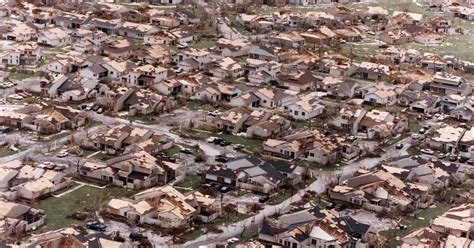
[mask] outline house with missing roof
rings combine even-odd
[[[467,129],[461,127],[457,127],[449,125],[445,125],[431,131],[427,136],[427,143],[431,148],[448,152],[454,151],[458,146],[459,142],[463,136]]]
[[[293,185],[301,182],[305,173],[305,168],[292,164],[287,163],[282,161],[272,160],[265,161],[253,156],[246,156],[233,159],[221,165],[212,165],[206,172],[205,177],[206,181],[227,184],[239,188],[267,194],[275,193],[281,186],[289,184]]]
[[[205,222],[209,222],[218,217],[220,211],[218,201],[214,198],[204,195],[199,192],[192,192],[186,195],[183,194],[171,186],[164,186],[149,189],[133,195],[131,199],[126,198],[116,199],[112,199],[105,207],[106,212],[114,216],[119,216],[138,223],[145,224],[154,225],[166,228],[181,227],[185,227],[190,225],[192,221],[198,218]]]
[[[421,91],[405,90],[399,95],[398,100],[398,104],[403,106],[407,106],[411,109],[409,110],[418,113],[433,114],[439,111],[439,107],[440,99],[439,97],[428,92]]]
[[[315,129],[301,132],[286,136],[281,139],[269,139],[264,142],[263,147],[264,153],[268,155],[288,159],[300,159],[324,165],[331,163],[337,163],[343,160],[350,160],[357,157],[360,153],[360,149],[357,140],[348,140],[340,137],[324,135],[321,131]]]
[[[91,135],[83,142],[82,146],[90,149],[98,151],[102,151],[109,154],[119,154],[123,152],[128,146],[146,141],[153,138],[153,136],[158,134],[160,134],[151,130],[145,129],[123,124],[116,125],[111,125],[106,129],[95,133]],[[170,148],[173,144],[172,139],[165,139],[159,143],[158,149],[166,149]]]
[[[449,74],[440,72],[437,72],[433,78],[433,80],[430,85],[430,90],[433,92],[445,95],[450,94],[455,94],[463,96],[469,96],[472,92],[472,88],[471,84],[459,76]]]
[[[126,154],[106,161],[106,163],[101,163],[93,161],[88,161],[80,167],[80,171],[81,175],[93,180],[100,181],[107,183],[132,189],[145,189],[159,185],[164,185],[175,179],[177,172],[180,168],[180,165],[154,157],[146,151],[141,150],[139,151],[132,151]]]
[[[392,174],[384,170],[377,170],[372,172],[363,170],[359,170],[355,175],[347,179],[346,183],[343,185],[337,185],[328,190],[327,194],[332,201],[337,201],[375,211],[382,211],[386,209],[396,208],[402,211],[415,210],[415,204],[411,196],[410,187],[403,181]]]
[[[0,200],[0,205],[2,206],[0,209],[0,237],[9,237],[14,236],[19,237],[25,233],[34,230],[38,228],[42,225],[46,223],[46,217],[43,210],[36,209],[22,204],[6,201],[4,200]]]
[[[312,248],[327,247],[339,248],[346,247],[368,247],[369,238],[374,234],[371,230],[371,226],[357,221],[349,216],[336,216],[329,211],[318,207],[313,208],[299,209],[295,211],[282,215],[274,219],[267,219],[259,229],[258,239],[267,243],[285,247],[308,247]]]
[[[377,84],[361,89],[362,93],[362,97],[365,102],[373,104],[386,105],[392,105],[396,103],[398,96],[403,90],[403,88],[398,86],[392,85],[385,83],[377,83]]]
[[[320,102],[316,92],[313,92],[308,94],[296,97],[295,99],[292,99],[283,103],[283,108],[286,113],[293,118],[297,120],[308,120],[322,114],[324,110],[324,105]]]

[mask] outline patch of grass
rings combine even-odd
[[[247,35],[251,33],[240,23],[234,18],[231,18],[231,23],[232,27],[234,27],[240,34]]]
[[[96,152],[97,151],[92,150],[82,149],[82,156],[86,157]]]
[[[50,197],[44,200],[42,200],[34,207],[44,210],[48,220],[46,225],[41,226],[38,230],[42,232],[45,231],[67,226],[74,224],[83,224],[83,222],[66,217],[66,215],[77,211],[86,213],[91,216],[94,216],[95,212],[101,209],[110,199],[128,196],[131,194],[127,189],[118,187],[110,187],[103,189],[101,189],[89,186],[84,186],[76,190],[60,197]]]
[[[280,190],[277,194],[271,197],[267,203],[269,205],[277,205],[288,199],[293,195],[291,191],[289,190]]]
[[[404,230],[391,229],[383,233],[388,236],[390,241],[389,244],[390,247],[397,247],[401,242],[392,237],[395,235],[399,237],[403,237],[415,230],[429,226],[431,220],[441,215],[448,210],[449,210],[450,206],[444,203],[439,203],[438,205],[427,208],[422,210],[417,214],[413,217],[407,217],[400,223],[408,227]]]
[[[244,214],[237,212],[232,212],[234,213],[229,213],[229,215],[228,215],[225,213],[220,217],[218,219],[214,220],[214,224],[219,225],[228,224],[238,222],[248,218],[252,216],[253,215],[248,214]]]
[[[213,40],[205,39],[198,42],[190,44],[189,47],[193,48],[202,49],[207,49],[212,48],[215,44],[215,42]]]
[[[245,240],[244,241],[252,239],[257,237],[258,235],[258,226],[254,226],[249,228],[244,230],[244,231],[241,235],[241,240]]]
[[[160,123],[157,120],[150,116],[151,117],[139,116],[127,116],[123,118],[133,122],[137,122],[146,125],[154,125]]]
[[[34,77],[42,75],[39,73],[32,73],[14,72],[10,72],[8,77],[12,80],[20,80],[20,81],[25,79]]]
[[[180,152],[181,148],[177,146],[174,146],[170,148],[163,151],[165,155],[170,156],[171,156]]]
[[[9,146],[5,146],[0,148],[0,157],[5,157],[13,155],[17,153],[17,152],[12,150],[7,147]]]
[[[61,132],[47,136],[44,136],[40,139],[45,142],[57,140],[68,136],[71,134],[71,131],[61,131]]]
[[[90,158],[104,161],[114,158],[115,156],[108,154],[100,152]]]
[[[199,227],[195,227],[195,228],[193,231],[184,233],[184,234],[179,236],[179,239],[177,243],[182,244],[192,240],[196,239],[204,234],[204,230],[203,229]]]
[[[184,180],[184,181],[176,185],[178,187],[194,189],[198,187],[199,187],[201,180],[200,176],[199,176],[195,174],[188,174]]]
[[[99,126],[103,124],[103,122],[99,120],[92,120],[94,121],[90,121],[92,122],[90,123],[89,124],[90,127],[94,127]]]
[[[259,139],[248,138],[244,137],[237,136],[230,134],[220,134],[218,136],[234,144],[240,144],[245,145],[245,149],[252,153],[258,151],[262,148],[263,141]]]
[[[418,132],[422,127],[419,122],[410,122],[409,124],[409,128],[410,132]]]

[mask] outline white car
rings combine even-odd
[[[217,116],[221,114],[222,113],[218,110],[213,110],[215,111],[210,111],[209,110],[208,115],[213,116]]]
[[[431,155],[435,154],[434,153],[434,151],[430,149],[421,149],[421,153]]]
[[[239,241],[239,239],[234,237],[235,238],[231,238],[227,240],[228,245],[229,244],[233,244]]]
[[[178,44],[177,47],[179,49],[184,49],[188,47],[188,44],[184,43],[180,44]]]
[[[209,143],[213,143],[216,139],[219,139],[216,137],[210,137],[205,140]]]
[[[13,94],[8,96],[9,99],[17,100],[21,100],[24,98],[16,94]]]
[[[416,133],[413,133],[411,136],[412,139],[420,139],[421,137],[421,135]]]
[[[60,158],[68,156],[69,154],[67,151],[64,150],[60,151],[57,155],[57,157],[61,157]]]

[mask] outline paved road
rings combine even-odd
[[[38,142],[34,144],[30,145],[28,149],[6,157],[0,158],[0,163],[5,163],[10,161],[24,158],[30,156],[34,155],[43,154],[50,151],[62,148],[71,140],[71,136],[74,136],[74,140],[79,143],[83,141],[86,137],[86,136],[96,132],[106,127],[104,126],[96,126],[83,131],[78,131],[72,134],[62,138],[56,140],[45,142]]]
[[[216,9],[211,6],[205,2],[204,1],[200,1],[199,0],[198,5],[204,8],[209,15],[211,19],[218,27],[221,34],[227,39],[235,40],[236,39],[240,39],[244,37],[234,29],[229,26],[223,18],[219,17],[218,13],[216,13]],[[220,1],[216,1],[219,2],[220,4]]]

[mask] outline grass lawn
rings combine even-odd
[[[94,127],[99,126],[103,124],[103,122],[98,120],[93,120],[90,124],[89,122],[89,127]]]
[[[61,131],[61,132],[47,136],[43,136],[41,137],[41,141],[46,142],[57,140],[68,136],[71,134],[71,131]]]
[[[276,205],[281,203],[289,198],[293,195],[291,191],[289,190],[280,190],[277,194],[271,197],[267,203],[269,205]],[[296,194],[296,189],[295,192]]]
[[[10,156],[17,153],[18,152],[12,151],[12,150],[7,147],[9,146],[3,146],[5,147],[1,147],[0,150],[0,157],[5,157]]]
[[[85,157],[86,157],[96,152],[97,151],[92,150],[82,149],[82,156]]]
[[[105,154],[105,153],[100,152],[90,158],[104,161],[114,158],[115,156],[109,154]]]
[[[218,225],[222,225],[227,224],[238,222],[248,218],[252,216],[253,215],[248,214],[244,214],[236,212],[232,212],[234,213],[229,213],[228,217],[224,212],[221,217],[220,217],[214,221],[214,224]]]
[[[127,116],[123,118],[128,120],[146,125],[154,125],[159,123],[158,121],[150,117],[138,116]]]
[[[251,33],[240,23],[234,18],[231,18],[231,26],[235,28],[240,34],[247,35]]]
[[[244,230],[244,231],[241,235],[241,240],[249,240],[257,237],[258,235],[258,226],[254,226],[252,227]]]
[[[426,209],[422,210],[414,217],[407,217],[400,223],[408,227],[404,230],[400,230],[392,229],[384,233],[390,240],[389,247],[397,247],[399,243],[393,236],[395,235],[399,237],[405,236],[415,230],[418,229],[429,226],[431,220],[439,216],[448,210],[450,207],[448,204],[440,203],[434,207],[430,207]]]
[[[419,122],[410,122],[409,124],[409,128],[410,132],[418,132],[422,127]]]
[[[62,196],[58,198],[54,197],[50,197],[37,203],[35,207],[44,210],[47,217],[47,224],[42,226],[37,230],[41,232],[75,224],[83,224],[83,222],[66,217],[66,215],[77,211],[82,212],[87,212],[92,216],[96,210],[100,210],[104,204],[106,204],[110,199],[122,197],[131,195],[127,190],[128,189],[117,187],[110,187],[103,189],[101,189],[89,186],[84,186],[68,194]]]
[[[175,146],[172,147],[163,151],[165,155],[170,156],[171,156],[180,152],[181,148],[175,145]]]
[[[240,144],[244,145],[246,150],[250,152],[255,152],[261,149],[262,147],[263,141],[259,139],[257,139],[242,137],[226,133],[222,133],[218,134],[194,129],[188,129],[182,128],[181,132],[189,136],[190,138],[195,139],[203,140],[213,136],[219,137],[228,141],[232,143],[233,144]]]
[[[212,40],[201,40],[201,41],[194,43],[193,43],[188,46],[192,48],[203,49],[207,49],[212,48],[215,44],[216,43]]]
[[[9,75],[9,79],[16,80],[21,80],[33,77],[39,76],[41,74],[39,73],[26,73],[14,72],[10,72]]]
[[[201,180],[200,176],[199,176],[195,174],[188,174],[184,180],[184,181],[174,186],[185,188],[195,189],[196,188],[200,185]]]

